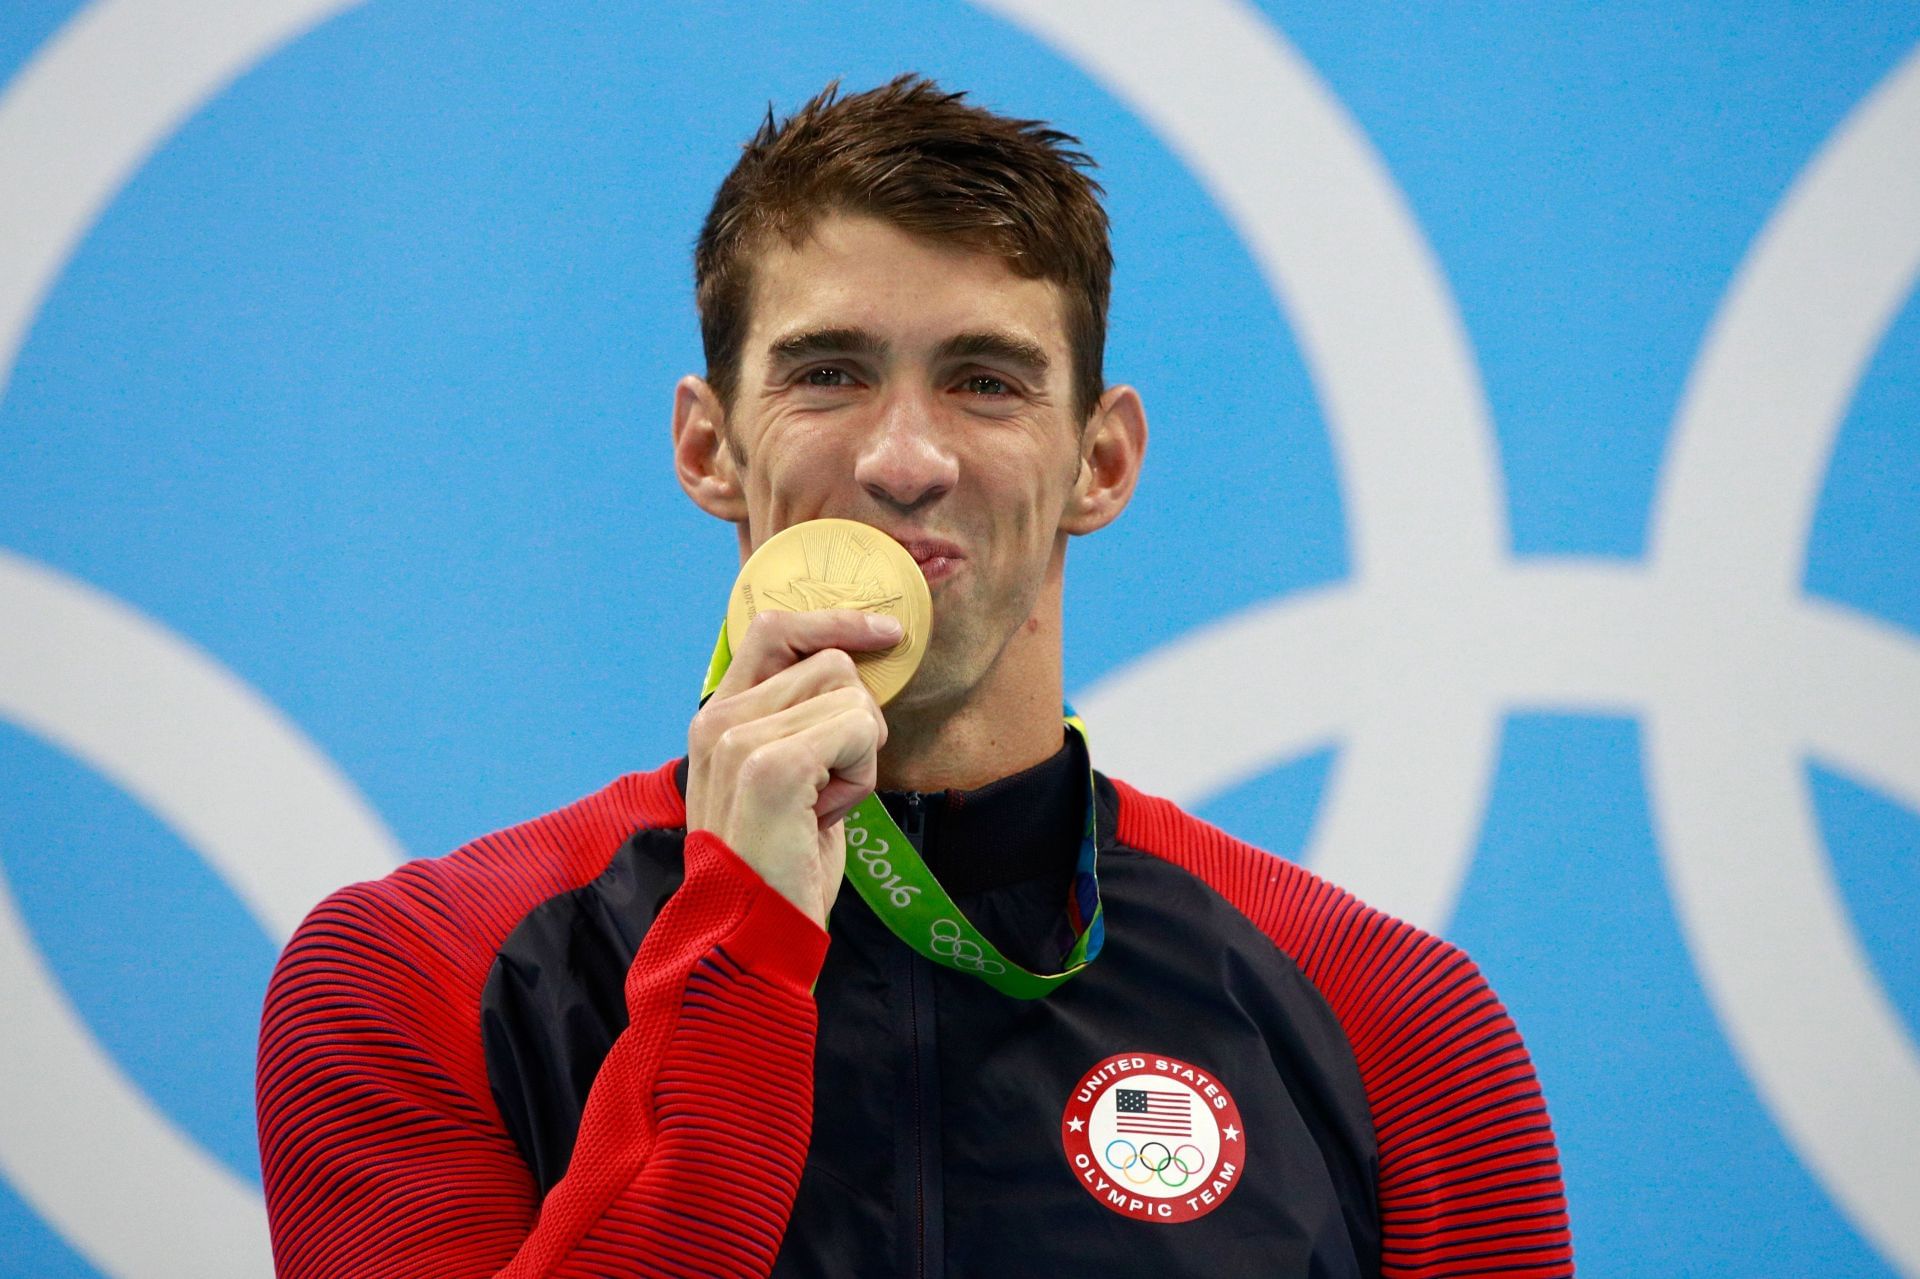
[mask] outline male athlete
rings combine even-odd
[[[899,624],[850,609],[760,614],[689,726],[687,758],[616,781],[575,805],[334,895],[299,930],[276,971],[263,1020],[258,1095],[263,1171],[280,1274],[338,1276],[1564,1276],[1573,1268],[1554,1140],[1532,1068],[1511,1022],[1470,962],[1448,945],[1097,771],[1077,723],[1062,719],[1061,592],[1068,537],[1110,523],[1131,498],[1147,442],[1139,394],[1101,374],[1110,263],[1106,219],[1073,139],[1035,123],[997,117],[912,76],[844,99],[829,91],[777,125],[770,116],[718,193],[695,253],[707,372],[676,387],[672,429],[677,476],[699,508],[734,526],[743,556],[797,523],[823,517],[856,520],[898,540],[918,563],[932,592],[931,647],[908,687],[882,710],[853,660],[901,641]],[[888,891],[912,897],[891,875],[917,851],[956,917],[917,933],[890,917]],[[720,616],[726,583],[686,622],[705,633]],[[854,874],[896,885],[875,898],[841,890]],[[870,827],[859,805],[877,787],[886,814]]]

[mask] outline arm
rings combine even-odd
[[[286,1279],[401,1276],[765,1275],[773,1264],[798,1182],[810,1131],[815,1010],[809,991],[827,947],[825,935],[714,837],[697,831],[686,840],[687,876],[648,934],[626,978],[630,1028],[617,1039],[591,1091],[568,1173],[541,1205],[529,1172],[492,1108],[475,1030],[445,993],[465,979],[455,962],[468,930],[431,884],[403,909],[394,879],[343,891],[314,912],[283,956],[268,992],[260,1045],[259,1112],[264,1177],[278,1273]]]
[[[848,610],[759,616],[723,681],[689,726],[686,877],[649,929],[627,975],[628,1028],[614,1041],[590,1088],[567,1172],[540,1203],[532,1177],[500,1121],[488,1088],[477,1011],[485,971],[539,873],[541,840],[519,828],[487,843],[490,871],[478,877],[462,864],[410,869],[337,895],[310,916],[279,963],[263,1017],[258,1095],[263,1167],[278,1270],[285,1279],[675,1275],[764,1275],[773,1265],[791,1209],[810,1132],[815,1009],[810,992],[826,950],[824,923],[842,879],[845,813],[873,787],[885,723],[847,653],[898,642],[899,624]],[[607,821],[589,802],[564,820],[607,840]]]
[[[1375,926],[1356,930],[1369,972],[1367,981],[1334,1005],[1349,1029],[1368,1094],[1379,1145],[1383,1277],[1410,1279],[1492,1272],[1521,1279],[1562,1279],[1573,1274],[1572,1250],[1556,1144],[1532,1063],[1509,1015],[1470,959],[1457,947],[1362,907]]]

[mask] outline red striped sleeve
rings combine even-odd
[[[1573,1274],[1572,1248],[1556,1145],[1532,1064],[1513,1022],[1471,960],[1456,947],[1373,909],[1302,868],[1242,843],[1172,805],[1115,782],[1120,799],[1119,841],[1177,864],[1207,882],[1276,942],[1327,1000],[1353,1048],[1378,1140],[1383,1273],[1385,1279],[1496,1275],[1522,1279],[1559,1279]]]
[[[596,876],[634,829],[685,822],[670,769],[629,777],[568,808],[332,896],[303,923],[277,965],[263,1013],[257,1092],[263,1175],[278,1274],[288,1279],[455,1276],[764,1275],[771,1269],[797,1188],[810,1132],[815,1008],[810,991],[826,949],[826,935],[710,834],[686,840],[686,878],[650,929],[626,978],[630,1026],[614,1043],[590,1093],[568,1173],[543,1201],[490,1096],[479,1027],[480,996],[497,948],[529,908]]]

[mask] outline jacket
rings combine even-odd
[[[280,1275],[573,1275],[992,1276],[1105,1274],[1314,1276],[1571,1275],[1571,1250],[1555,1142],[1529,1059],[1511,1020],[1463,953],[1125,784],[1092,773],[1106,941],[1095,963],[1044,1000],[1019,1001],[915,954],[844,890],[823,933],[709,833],[684,831],[684,761],[620,780],[576,805],[332,896],[302,926],[277,965],[263,1019],[259,1087],[263,1172]],[[1050,970],[1071,941],[1064,910],[1089,795],[1087,762],[1074,739],[1052,760],[977,791],[882,797],[964,911],[1011,959]]]

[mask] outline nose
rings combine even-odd
[[[958,460],[939,436],[931,406],[916,394],[904,393],[891,398],[856,460],[854,478],[871,496],[901,513],[914,512],[953,489],[958,477]]]

